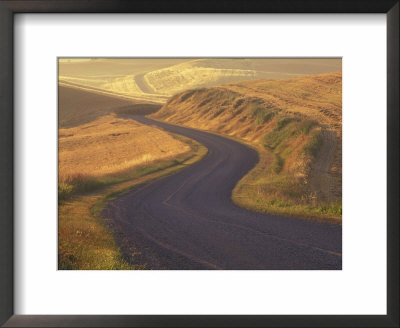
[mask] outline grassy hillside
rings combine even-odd
[[[169,122],[212,131],[236,138],[251,145],[259,150],[261,159],[256,168],[241,181],[235,189],[233,195],[234,201],[240,205],[254,210],[290,215],[341,220],[341,166],[342,78],[341,73],[329,73],[288,79],[246,81],[214,87],[187,91],[174,96],[156,113],[151,117]]]
[[[59,85],[58,90],[58,111],[59,127],[63,128],[76,126],[87,123],[99,117],[112,113],[142,113],[140,114],[155,112],[161,105],[151,104],[143,104],[139,102],[99,93],[93,90],[91,91],[78,88]]]

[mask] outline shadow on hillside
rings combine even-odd
[[[148,104],[144,103],[146,104],[134,104],[126,106],[123,106],[115,109],[113,112],[119,116],[130,115],[149,115],[154,113],[158,111],[162,106],[163,105],[157,104]]]

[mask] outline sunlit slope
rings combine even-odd
[[[341,73],[331,73],[326,74],[287,79],[246,81],[209,88],[194,89],[173,96],[154,116],[173,122],[191,124],[207,128],[214,128],[226,133],[239,136],[250,141],[259,141],[270,128],[274,120],[270,120],[260,124],[257,119],[264,115],[270,114],[274,118],[287,114],[316,120],[326,128],[333,131],[339,135],[341,131]],[[254,113],[254,108],[260,108],[260,113]]]
[[[144,78],[146,83],[153,91],[153,93],[168,95],[172,95],[187,89],[209,86],[236,81],[254,79],[257,71],[244,69],[226,68],[211,67],[207,61],[192,61],[190,62],[184,63],[154,71],[145,74]]]
[[[59,127],[71,127],[87,123],[101,116],[111,113],[135,113],[139,111],[142,113],[150,113],[159,107],[159,105],[143,104],[139,102],[125,99],[119,97],[103,94],[93,90],[85,90],[81,88],[69,87],[59,85],[58,92],[58,107]]]
[[[190,150],[189,146],[157,128],[141,124],[135,121],[116,117],[113,113],[87,123],[71,128],[59,129],[59,173],[60,181],[64,181],[80,175],[97,177],[116,173],[137,166],[150,163],[156,160],[175,156]]]
[[[209,59],[196,59],[161,69],[150,72],[144,75],[144,79],[153,92],[159,94],[172,95],[187,89],[213,86],[227,83],[260,78],[283,78],[342,70],[340,60],[336,59],[265,59],[258,58],[240,59],[223,59],[211,58]]]
[[[169,122],[217,132],[239,138],[257,147],[262,154],[260,164],[238,186],[233,196],[243,206],[259,210],[275,208],[276,212],[285,213],[307,210],[303,206],[314,206],[313,210],[325,212],[333,217],[338,217],[341,212],[341,136],[342,106],[341,101],[342,79],[341,72],[287,79],[246,81],[215,87],[187,91],[174,96],[152,117]]]

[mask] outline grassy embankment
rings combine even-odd
[[[210,131],[233,137],[257,149],[261,159],[256,167],[238,183],[232,194],[233,201],[242,207],[263,212],[328,221],[341,222],[342,209],[341,196],[341,73],[330,73],[319,75],[279,80],[256,80],[188,91],[173,96],[153,117],[160,120]]]
[[[143,125],[131,120],[118,118],[114,115],[108,115],[86,124],[71,128],[59,129],[59,214],[58,229],[59,251],[59,269],[135,269],[135,266],[125,260],[115,242],[111,232],[99,215],[107,202],[119,195],[147,182],[175,172],[200,159],[207,151],[204,147],[190,139],[179,136],[172,136],[157,128]]]

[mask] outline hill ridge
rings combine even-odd
[[[275,206],[280,215],[286,206],[294,208],[301,203],[303,210],[311,206],[316,212],[318,207],[323,215],[341,217],[341,179],[342,101],[342,72],[336,72],[285,79],[258,79],[226,84],[208,88],[192,89],[175,95],[157,112],[150,117],[170,123],[211,131],[239,139],[257,148],[262,156],[260,162],[255,169],[238,184],[233,196],[240,205],[247,206],[241,199],[246,197],[248,202],[258,202],[250,207],[260,210],[269,210]]]

